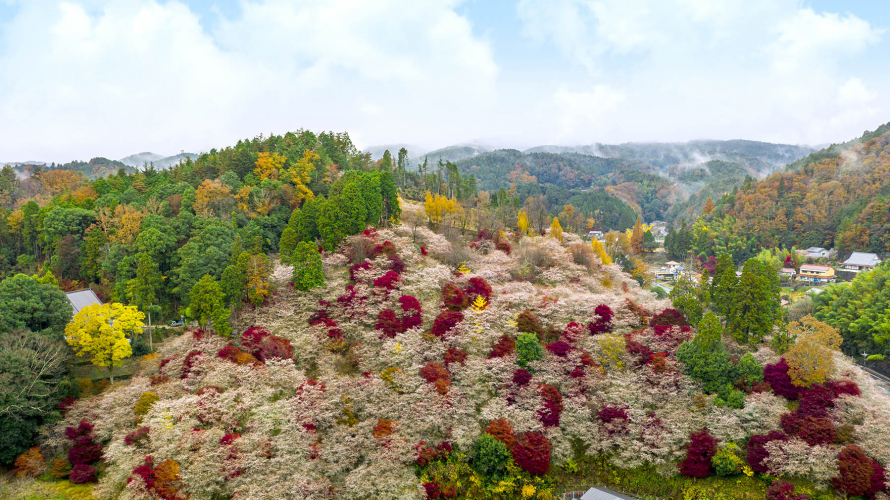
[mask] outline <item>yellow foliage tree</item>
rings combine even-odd
[[[253,174],[260,180],[270,179],[277,180],[281,169],[287,160],[284,156],[273,153],[265,153],[258,153],[258,157],[255,163],[256,167]]]
[[[196,216],[212,217],[217,214],[215,208],[219,206],[220,202],[230,195],[231,191],[230,187],[217,180],[212,181],[206,178],[195,192],[195,201],[193,205]]]
[[[116,241],[126,245],[132,244],[135,240],[139,233],[144,214],[128,205],[118,205],[115,209],[115,224],[117,228],[114,239]]]
[[[591,242],[591,246],[594,253],[598,256],[600,260],[603,265],[608,265],[612,263],[612,259],[607,252],[602,242],[596,238],[592,238]]]
[[[247,292],[248,298],[253,305],[258,308],[272,292],[269,280],[272,270],[271,262],[265,254],[259,254],[251,256],[247,263],[247,273],[246,277],[247,281]]]
[[[303,155],[289,171],[292,183],[306,184],[310,182],[312,173],[316,172],[317,166],[321,161],[320,157],[314,150],[306,150]]]
[[[554,217],[551,224],[550,231],[550,236],[555,238],[562,242],[563,240],[563,230],[558,218],[559,217]]]
[[[122,365],[122,360],[132,355],[132,349],[125,335],[140,331],[144,324],[145,315],[134,306],[128,306],[118,303],[94,304],[86,307],[76,314],[65,330],[66,341],[75,351],[78,356],[91,356],[93,365],[108,367],[112,383],[113,381],[113,367]]]
[[[792,322],[788,325],[788,333],[797,337],[796,341],[785,354],[785,358],[789,366],[789,375],[794,385],[807,387],[815,383],[823,383],[835,370],[834,356],[839,350],[843,340],[837,329],[826,323],[817,320],[809,314],[799,320]]]
[[[438,194],[434,195],[429,191],[427,191],[424,204],[424,210],[428,218],[433,225],[439,225],[447,214],[463,214],[464,210],[462,206],[454,196],[449,200],[446,196]]]
[[[637,219],[632,231],[630,238],[630,245],[633,252],[637,254],[641,253],[643,248],[642,248],[644,237],[645,232],[642,225],[641,217],[638,215]]]
[[[520,232],[525,235],[528,234],[529,227],[530,225],[528,217],[524,210],[520,210],[518,214],[518,220],[517,225]]]

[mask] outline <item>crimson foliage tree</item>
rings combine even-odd
[[[687,450],[687,457],[679,465],[681,473],[687,476],[699,478],[704,478],[709,476],[711,471],[711,460],[717,451],[716,447],[717,441],[705,430],[690,434],[690,444]]]

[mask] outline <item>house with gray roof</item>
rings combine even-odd
[[[90,305],[103,303],[91,289],[85,289],[65,293],[73,308],[73,314],[77,314],[82,309]]]
[[[811,247],[806,249],[806,256],[811,259],[828,258],[829,256],[829,250],[821,247]]]
[[[841,264],[845,270],[859,272],[872,269],[882,262],[880,258],[875,253],[853,252],[847,260]]]

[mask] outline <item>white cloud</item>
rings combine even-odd
[[[875,125],[876,116],[890,105],[888,76],[872,69],[861,72],[857,88],[848,75],[852,61],[868,68],[867,53],[881,42],[883,30],[854,15],[816,12],[795,0],[655,0],[560,0],[553,2],[518,0],[517,13],[524,24],[523,33],[532,40],[551,45],[569,61],[586,70],[587,76],[569,85],[578,92],[604,87],[620,90],[625,99],[619,112],[610,114],[607,123],[601,125],[597,141],[654,140],[686,140],[694,138],[748,138],[774,141],[819,143],[843,140]],[[577,109],[554,105],[565,140],[584,141],[590,138],[579,124]],[[837,96],[855,94],[866,86],[883,89],[867,103],[838,102]],[[565,95],[566,81],[553,81],[551,99],[557,104]]]
[[[455,13],[456,2],[447,0],[411,3],[388,0],[313,0],[299,3],[275,0],[242,3],[242,17],[221,20],[213,34],[205,31],[196,15],[185,5],[175,0],[161,3],[155,0],[37,0],[19,5],[20,13],[3,29],[7,50],[0,53],[0,149],[9,158],[37,157],[64,161],[98,155],[117,157],[148,149],[164,153],[181,149],[207,149],[270,130],[278,133],[299,128],[348,130],[365,143],[391,139],[427,141],[430,133],[457,141],[482,131],[471,128],[456,133],[451,125],[474,110],[486,110],[495,100],[497,68],[487,41],[474,35],[469,20]]]
[[[564,137],[575,137],[583,134],[589,137],[596,137],[595,133],[601,133],[606,129],[614,114],[625,99],[624,93],[604,85],[599,85],[594,87],[592,91],[572,91],[565,88],[558,89],[554,95],[554,103],[560,111],[560,118],[561,132]]]

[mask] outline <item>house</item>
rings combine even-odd
[[[594,230],[595,231],[590,231],[588,234],[589,239],[594,239],[594,238],[600,241],[604,241],[604,234],[602,231]]]
[[[665,264],[668,268],[674,270],[678,269],[682,269],[682,264],[675,261],[667,261]]]
[[[882,261],[875,253],[853,252],[851,256],[846,261],[842,263],[843,269],[858,272],[870,270],[879,265]]]
[[[811,247],[806,249],[806,256],[811,259],[828,258],[829,256],[829,250],[821,247]]]
[[[797,274],[795,269],[793,268],[782,268],[780,272],[779,271],[780,276],[786,276],[792,279],[794,279],[795,275]]]
[[[810,296],[817,295],[825,291],[825,288],[810,288],[805,292],[807,296]]]
[[[84,289],[65,293],[66,296],[72,305],[74,314],[76,314],[89,305],[98,304],[102,305],[102,302],[95,293],[90,289]]]
[[[834,269],[829,266],[814,265],[810,264],[806,264],[801,266],[797,277],[798,281],[809,282],[816,284],[823,283],[835,282],[836,278]]]

